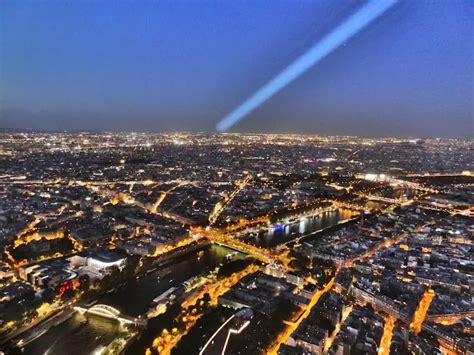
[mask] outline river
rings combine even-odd
[[[205,249],[180,258],[174,263],[143,276],[138,279],[133,279],[113,292],[99,297],[97,303],[109,305],[119,310],[124,314],[134,317],[146,313],[153,299],[171,287],[177,286],[191,277],[207,273],[226,260],[226,255],[234,251],[221,246],[213,245]],[[76,312],[70,319],[52,328],[44,334],[23,348],[24,354],[75,355],[90,354],[101,347],[107,345],[120,334],[121,330],[117,321],[90,316],[86,319]],[[153,331],[149,325],[145,332]]]
[[[204,249],[179,258],[169,265],[156,270],[139,278],[135,278],[118,288],[113,292],[101,296],[96,299],[98,304],[105,304],[120,310],[123,314],[134,317],[146,313],[153,299],[171,287],[176,287],[189,278],[207,273],[226,260],[226,255],[234,251],[221,246],[213,245]],[[121,329],[116,321],[87,316],[87,319],[76,313],[68,320],[52,328],[37,339],[25,346],[23,350],[25,354],[36,354],[45,353],[49,355],[62,354],[76,355],[89,354],[108,344],[115,338],[120,335]],[[336,209],[311,216],[307,216],[296,220],[292,217],[288,223],[278,224],[255,235],[254,242],[258,245],[264,247],[272,247],[322,230],[331,227],[344,220],[354,217],[358,213],[344,209]],[[149,321],[148,326],[144,331],[140,340],[134,342],[127,353],[143,352],[153,338],[165,323],[172,323],[173,312],[169,312]]]
[[[289,242],[300,237],[312,234],[333,226],[344,220],[357,216],[359,213],[346,209],[339,208],[337,209],[331,210],[314,215],[305,216],[295,220],[291,218],[288,223],[276,224],[266,230],[261,231],[253,238],[253,242],[257,245],[266,248]]]

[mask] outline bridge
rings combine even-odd
[[[96,304],[89,308],[79,306],[75,306],[74,309],[84,315],[89,314],[95,315],[97,316],[115,320],[119,321],[121,325],[127,325],[131,324],[138,325],[143,325],[144,320],[138,318],[134,318],[123,314],[118,310],[110,306],[103,304]]]
[[[429,193],[438,193],[438,191],[434,189],[427,187],[422,184],[410,181],[408,181],[400,179],[392,179],[392,183],[393,183],[397,186],[405,186],[411,188],[415,190],[423,191]],[[406,175],[409,176],[414,177],[417,175]]]
[[[362,196],[372,201],[382,202],[392,204],[397,204],[401,202],[401,200],[399,199],[390,198],[376,195],[368,194],[370,195],[365,195],[365,197],[362,193],[360,196]]]
[[[259,247],[242,241],[229,235],[223,234],[213,230],[206,231],[203,231],[196,235],[208,238],[213,243],[220,245],[251,256],[265,264],[268,264],[274,262],[281,264],[284,269],[290,270],[289,264],[291,259],[288,255],[290,250],[285,246],[281,245],[281,249],[277,252],[273,252],[270,250]]]
[[[263,249],[257,247],[246,243],[236,239],[234,240],[230,237],[218,237],[214,236],[210,237],[207,235],[210,240],[214,243],[245,254],[250,255],[256,259],[264,263],[268,263],[275,258],[268,252]]]

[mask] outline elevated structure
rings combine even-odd
[[[239,334],[249,325],[251,320],[253,317],[253,313],[251,309],[246,308],[241,310],[226,320],[214,333],[209,340],[208,340],[199,353],[199,355],[225,355],[229,341],[232,335]]]
[[[119,321],[123,325],[133,324],[136,325],[143,325],[145,321],[139,318],[135,318],[125,315],[121,314],[121,312],[113,307],[103,304],[97,304],[89,308],[82,307],[78,306],[74,307],[75,310],[85,315],[90,314],[102,317]]]
[[[403,202],[401,199],[396,199],[380,196],[370,194],[365,196],[368,200],[374,201],[387,203],[392,204],[397,204]]]

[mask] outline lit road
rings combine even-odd
[[[413,316],[413,319],[410,325],[410,329],[413,329],[416,335],[420,332],[427,313],[429,308],[432,301],[435,296],[434,290],[428,288],[424,293]]]
[[[471,311],[453,313],[443,314],[439,314],[427,315],[425,318],[426,321],[430,321],[438,323],[445,325],[450,325],[455,323],[462,319],[466,318],[470,318],[474,317],[474,310],[469,310]]]
[[[236,283],[245,276],[255,272],[259,269],[256,265],[251,265],[243,270],[223,279],[214,280],[204,285],[196,292],[191,293],[187,299],[181,303],[182,310],[176,321],[176,326],[170,330],[164,329],[158,337],[153,340],[152,348],[161,355],[169,355],[171,351],[196,323],[206,312],[209,306],[215,306],[219,297],[229,290]],[[203,299],[205,294],[209,294],[210,300],[209,305],[205,305]],[[151,349],[147,349],[147,354],[152,353]]]
[[[305,309],[301,315],[296,321],[291,323],[287,322],[287,326],[283,332],[279,334],[277,339],[267,351],[266,353],[276,355],[281,344],[285,343],[291,335],[308,316],[313,308],[317,303],[323,294],[324,294],[330,290],[334,284],[338,272],[336,272],[332,279],[326,284],[324,288],[315,292],[310,301],[308,305]]]
[[[335,328],[331,334],[330,334],[326,340],[324,345],[323,354],[327,354],[328,351],[331,347],[336,337],[345,321],[352,311],[353,307],[352,304],[344,309],[343,310],[341,320],[336,324]]]
[[[183,182],[180,182],[176,185],[172,187],[167,190],[161,192],[159,197],[158,197],[156,201],[150,209],[150,212],[154,214],[157,214],[157,210],[161,204],[166,198],[169,193],[180,187],[187,185],[190,182],[186,181],[181,181]]]
[[[384,328],[382,337],[380,342],[378,354],[381,355],[389,355],[390,353],[391,342],[392,342],[393,331],[396,320],[393,316],[387,315],[384,318]]]
[[[380,250],[384,248],[387,248],[391,246],[405,238],[408,234],[407,232],[404,232],[393,238],[387,239],[368,250],[364,253],[356,256],[352,258],[348,259],[344,262],[343,267],[348,268],[352,267],[354,263],[355,262],[372,256]]]
[[[209,216],[209,225],[213,225],[217,220],[222,212],[229,203],[244,189],[245,189],[248,184],[252,179],[252,175],[247,175],[244,179],[236,184],[236,188],[221,201],[218,202]]]

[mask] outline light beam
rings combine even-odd
[[[267,100],[333,51],[381,15],[397,2],[397,0],[371,0],[349,17],[331,32],[317,42],[306,52],[300,56],[275,77],[262,87],[239,106],[217,123],[216,129],[221,132],[227,130]]]

